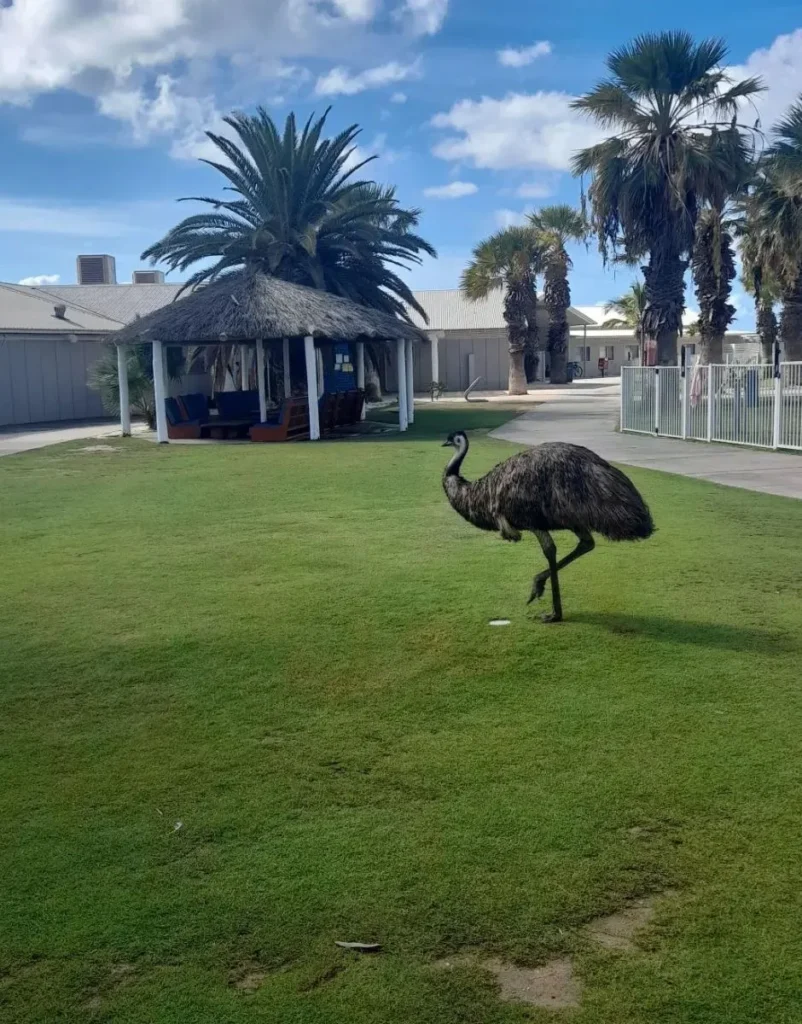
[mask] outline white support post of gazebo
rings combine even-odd
[[[118,345],[117,350],[118,374],[119,398],[121,433],[122,437],[131,436],[131,422],[127,360],[128,356],[128,346]]]
[[[265,423],[267,416],[267,405],[265,385],[265,364],[264,343],[262,339],[256,340],[256,352],[258,385],[259,405],[260,422]]]
[[[406,390],[407,416],[408,424],[414,423],[414,377],[413,346],[410,338],[406,342]]]
[[[364,392],[365,386],[365,355],[363,342],[356,342],[356,383],[359,390]],[[366,404],[363,400],[362,404],[361,419],[364,419],[366,414]]]
[[[397,342],[397,380],[398,394],[399,428],[402,432],[408,430],[407,397],[406,346],[406,341],[400,338]]]
[[[266,395],[267,401],[272,403],[271,384],[271,370],[272,352],[270,346],[265,349],[266,384]]]
[[[248,391],[248,365],[249,361],[248,356],[248,348],[244,345],[240,345],[240,360],[241,382],[241,391]]]
[[[154,340],[152,344],[152,362],[154,386],[154,397],[156,417],[156,430],[159,443],[168,443],[166,411],[165,405],[166,397],[165,351],[161,341]]]
[[[287,400],[291,394],[290,353],[290,348],[289,337],[284,337],[282,345],[283,377],[283,397]]]
[[[309,334],[304,339],[304,346],[309,422],[309,432],[310,440],[318,440],[320,436],[318,396],[318,385],[317,362],[313,335]]]
[[[434,383],[439,382],[439,345],[440,335],[436,332],[429,332],[428,335],[431,345],[431,381]]]

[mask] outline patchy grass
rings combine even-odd
[[[389,1024],[494,1024],[557,1019],[540,1009],[502,1001],[491,974],[469,965],[446,973],[434,963],[457,953],[532,966],[571,956],[585,996],[569,1019],[580,1024],[796,1024],[802,1018],[799,844],[802,736],[802,504],[645,471],[631,472],[652,506],[660,532],[645,545],[601,545],[563,575],[566,623],[548,628],[526,618],[524,601],[542,558],[533,540],[510,546],[471,528],[448,508],[438,480],[446,457],[432,438],[453,429],[450,410],[427,412],[404,441],[196,448],[127,441],[113,457],[87,456],[75,444],[0,460],[2,706],[0,729],[0,1017],[7,1023],[113,1021],[117,1024]],[[604,949],[588,938],[585,923],[669,887],[633,952]],[[513,449],[478,435],[465,469],[476,476]],[[364,957],[334,947],[335,940],[381,942],[384,952]],[[495,615],[513,620],[502,630],[485,625]]]
[[[495,401],[456,404],[418,403],[415,409],[415,420],[408,430],[409,436],[419,438],[444,439],[449,433],[460,429],[490,431],[494,430],[521,413],[533,411],[538,403],[515,404]],[[398,407],[390,406],[369,411],[369,420],[376,422],[398,424]],[[399,440],[409,439],[403,434],[398,434],[393,437]]]

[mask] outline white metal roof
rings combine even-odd
[[[427,290],[414,292],[415,298],[425,310],[429,320],[428,325],[411,309],[411,316],[416,325],[426,330],[461,330],[506,328],[506,324],[503,315],[503,291],[499,290],[493,292],[486,298],[474,302],[468,299],[465,292],[459,289],[448,289],[444,290]],[[594,323],[573,306],[568,309],[568,322],[570,327]]]
[[[72,285],[39,286],[32,290],[54,297],[59,301],[76,303],[123,324],[128,324],[138,316],[144,316],[174,300],[182,284],[165,283],[161,284]]]
[[[154,284],[10,286],[20,293],[27,293],[49,303],[61,302],[122,324],[128,324],[138,316],[144,316],[174,300],[181,287],[181,283]],[[465,292],[459,289],[415,291],[414,296],[428,314],[429,323],[425,324],[414,311],[409,310],[414,323],[425,329],[441,330],[502,329],[506,327],[503,315],[503,291],[492,292],[486,299],[473,302],[467,299]],[[593,325],[594,321],[574,307],[568,309],[568,327],[578,327],[584,324]],[[7,324],[3,304],[0,302],[0,331],[19,329]],[[111,330],[115,328],[107,323],[101,330]]]
[[[37,288],[0,284],[0,334],[6,332],[79,334],[88,333],[106,333],[122,326],[121,322],[55,296],[40,294]],[[66,306],[63,318],[56,315],[56,305]]]

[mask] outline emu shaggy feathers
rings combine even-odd
[[[507,523],[515,531],[534,531],[569,530],[578,533],[597,533],[613,541],[647,539],[654,531],[654,525],[648,508],[636,488],[624,474],[587,448],[560,442],[548,442],[524,451],[499,464],[478,480],[470,482],[458,475],[467,445],[450,462],[444,474],[443,485],[452,507],[464,518],[481,529],[501,532]]]

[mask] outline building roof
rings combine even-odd
[[[503,293],[500,289],[490,293],[489,297],[474,302],[468,299],[466,293],[460,289],[418,291],[414,293],[416,299],[425,310],[429,321],[427,325],[414,310],[409,310],[412,321],[425,330],[465,330],[506,328],[506,323],[503,316]],[[569,328],[594,323],[576,308],[572,306],[568,311]]]
[[[130,323],[119,331],[115,339],[122,343],[156,340],[169,344],[188,345],[195,343],[248,342],[258,339],[278,339],[312,334],[335,341],[365,338],[386,341],[421,340],[422,334],[418,329],[394,316],[323,291],[292,283],[250,269],[228,274],[205,286]]]
[[[30,290],[53,297],[58,301],[77,303],[102,315],[124,324],[130,323],[138,316],[143,317],[174,300],[181,288],[181,283],[161,284],[72,285],[53,285],[35,287]]]
[[[583,305],[575,307],[587,320],[589,326],[599,327],[608,320],[617,318],[615,312],[606,312],[603,304],[589,306]],[[683,326],[686,328],[696,321],[699,316],[698,311],[685,309],[682,318]],[[633,330],[625,328],[624,330]]]
[[[155,284],[11,286],[17,291],[35,296],[51,304],[58,302],[65,303],[71,308],[79,308],[120,324],[130,324],[139,317],[143,318],[174,301],[182,286],[180,283]],[[415,291],[414,296],[428,314],[428,325],[413,309],[409,311],[413,323],[425,330],[505,329],[506,325],[503,315],[503,291],[492,292],[486,299],[473,302],[467,299],[465,292],[459,289]],[[571,307],[567,310],[569,327],[594,326],[596,321],[585,314],[584,310],[598,307]],[[0,331],[17,329],[5,323],[4,306],[0,302]],[[113,329],[107,325],[102,330]]]
[[[0,283],[0,333],[9,332],[17,333],[104,334],[118,329],[123,325],[116,320],[56,296],[40,294],[39,289]],[[56,305],[65,307],[63,318],[56,315]]]

